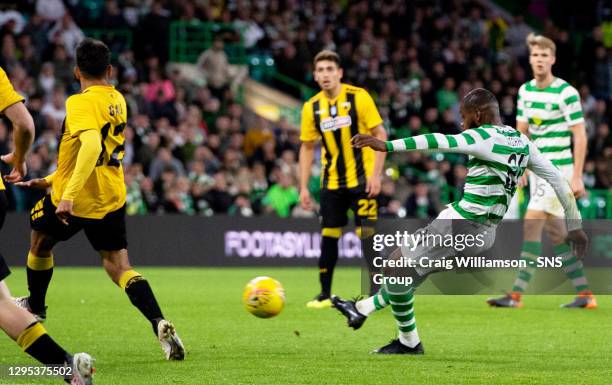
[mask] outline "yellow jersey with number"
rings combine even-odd
[[[21,102],[25,99],[15,91],[6,74],[4,70],[0,66],[0,112],[3,113],[6,108],[16,103]],[[5,188],[2,178],[0,174],[0,190],[4,190]]]
[[[122,161],[124,153],[124,131],[127,120],[127,110],[124,98],[114,87],[110,86],[91,86],[80,93],[69,97],[66,102],[66,117],[64,121],[59,148],[57,169],[52,180],[52,191],[51,195],[53,204],[58,205],[75,167],[78,152],[80,148],[79,134],[86,130],[95,130],[100,132],[102,147],[95,168],[82,189],[73,202],[73,215],[78,217],[100,219],[110,212],[117,210],[125,204],[126,194],[122,165]]]
[[[301,120],[301,140],[307,142],[322,139],[322,162],[321,187],[326,189],[353,188],[360,186],[365,186],[366,180],[373,172],[375,156],[374,151],[369,148],[353,148],[349,140],[358,133],[372,134],[372,130],[383,122],[372,98],[365,89],[345,84],[341,84],[341,93],[333,100],[326,97],[322,90],[303,105]]]

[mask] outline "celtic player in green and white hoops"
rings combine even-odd
[[[530,34],[527,39],[534,78],[521,86],[518,93],[517,110],[517,129],[523,133],[528,133],[540,152],[558,168],[569,182],[575,197],[579,198],[586,194],[582,178],[587,142],[583,114],[578,91],[568,83],[552,74],[556,48],[553,41],[543,36]],[[597,307],[596,299],[589,289],[582,262],[575,257],[564,241],[563,209],[552,188],[546,181],[535,175],[529,174],[530,200],[524,220],[524,241],[520,258],[528,262],[528,267],[520,269],[510,293],[500,298],[492,298],[487,301],[491,306],[502,307],[522,307],[521,295],[526,290],[535,270],[535,259],[540,256],[542,250],[541,237],[544,229],[553,243],[555,254],[563,259],[563,270],[572,283],[578,295],[574,300],[562,307],[593,309]],[[573,154],[571,144],[573,138]]]
[[[429,262],[453,257],[459,254],[466,257],[474,256],[489,249],[494,243],[497,224],[505,214],[508,203],[515,192],[519,179],[527,168],[551,184],[563,206],[569,232],[566,239],[576,255],[583,256],[588,242],[586,235],[582,230],[580,216],[571,188],[561,173],[524,134],[502,124],[497,100],[492,93],[484,89],[474,89],[463,98],[460,110],[464,127],[470,128],[458,135],[429,134],[385,142],[369,135],[357,134],[351,141],[356,148],[369,147],[377,151],[455,152],[469,154],[468,171],[462,199],[449,205],[425,228],[419,232],[423,234],[461,236],[464,240],[468,235],[485,240],[464,249],[455,249],[447,244],[420,242],[409,247],[402,245],[391,253],[389,260],[409,259],[415,261],[410,267],[395,267],[390,264],[382,270],[386,278],[411,278],[413,282],[392,282],[388,280],[374,296],[355,302],[333,297],[331,302],[348,319],[349,327],[359,328],[370,313],[390,305],[399,330],[399,338],[374,352],[381,354],[420,354],[424,352],[417,332],[414,311],[414,291],[428,274],[441,270],[441,267],[423,267],[419,261]]]

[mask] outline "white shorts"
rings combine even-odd
[[[527,210],[542,211],[560,218],[565,218],[565,213],[563,207],[558,199],[554,190],[550,184],[543,179],[539,177],[530,171],[529,176],[530,199]],[[562,166],[558,168],[569,182],[571,180],[573,173],[573,166]]]
[[[445,247],[437,242],[433,242],[434,244],[419,245],[414,249],[407,247],[402,247],[401,251],[404,258],[418,259],[423,258],[434,260],[446,258],[450,258],[460,255],[469,257],[478,255],[492,247],[495,241],[496,225],[490,224],[484,224],[467,220],[462,217],[454,208],[448,206],[429,225],[417,232],[423,231],[427,234],[446,236],[451,233],[455,238],[458,234],[464,236],[469,235],[482,237],[484,243],[475,246],[458,250],[452,247]],[[429,268],[431,269],[416,268],[417,272],[423,276],[442,269]]]
[[[503,218],[505,220],[516,220],[521,219],[520,216],[519,192],[517,188],[517,190],[513,196],[509,204],[506,212]]]

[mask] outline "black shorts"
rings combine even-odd
[[[0,230],[2,229],[5,219],[8,206],[8,201],[4,190],[0,190]],[[1,253],[0,255],[0,282],[10,274],[10,271]]]
[[[0,282],[10,275],[10,271],[3,256],[0,253]]]
[[[365,191],[365,186],[350,189],[344,188],[334,190],[322,189],[320,197],[321,205],[320,211],[322,226],[324,228],[333,228],[346,226],[348,223],[348,218],[347,213],[350,208],[355,213],[355,222],[356,226],[364,226],[370,221],[375,221],[377,217],[378,204],[376,198],[368,198],[368,194]]]
[[[84,230],[86,237],[95,250],[115,251],[127,248],[127,239],[125,219],[125,206],[115,211],[109,213],[104,217],[100,219],[95,219],[76,217],[72,217],[68,219],[68,225],[63,224],[55,214],[56,208],[53,204],[50,195],[47,195],[37,203],[31,211],[30,225],[32,229],[46,234],[59,241],[64,241],[69,239],[80,231]]]

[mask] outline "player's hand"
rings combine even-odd
[[[574,255],[581,259],[584,257],[588,248],[588,238],[585,232],[581,229],[577,229],[569,232],[566,238],[566,241],[570,246]]]
[[[578,177],[573,177],[571,180],[570,185],[575,198],[578,199],[584,197],[586,194],[586,192],[584,184],[582,178]]]
[[[51,186],[50,185],[45,178],[36,178],[27,181],[23,181],[15,183],[15,186],[38,189],[46,189]]]
[[[367,192],[369,198],[373,198],[375,197],[380,193],[381,189],[381,184],[380,177],[371,177],[367,179],[366,184],[366,194]]]
[[[300,192],[300,204],[303,210],[310,211],[313,209],[313,202],[310,193],[307,189],[302,189]]]
[[[27,173],[27,167],[24,159],[17,159],[14,153],[10,153],[5,155],[0,156],[0,159],[5,163],[13,166],[13,169],[10,174],[5,176],[4,180],[10,183],[15,183],[21,181]]]
[[[358,148],[369,147],[376,151],[383,152],[387,152],[387,150],[385,142],[374,137],[369,135],[362,134],[358,134],[351,138],[351,142],[352,146]]]
[[[59,203],[55,213],[59,219],[63,224],[68,225],[68,219],[72,216],[73,210],[73,202],[68,200],[61,200]]]

